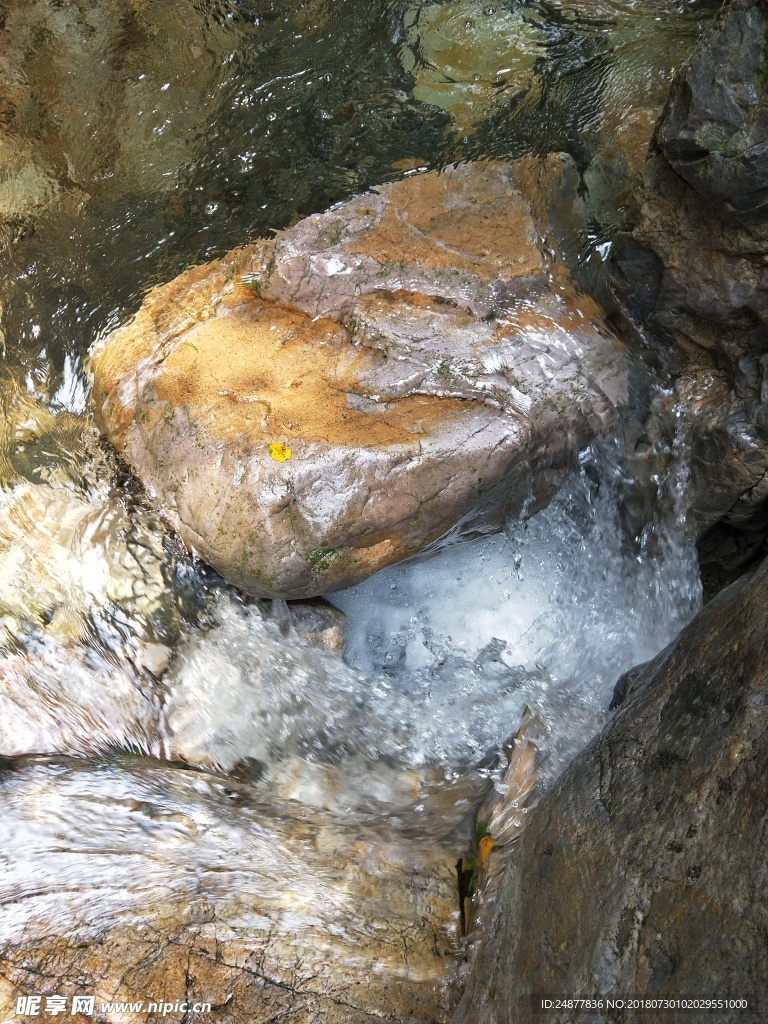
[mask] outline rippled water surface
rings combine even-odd
[[[244,599],[184,551],[92,426],[83,366],[93,339],[134,312],[148,288],[182,269],[414,168],[450,161],[567,149],[583,174],[595,238],[607,242],[621,221],[627,184],[670,80],[712,12],[714,4],[666,0],[500,3],[361,0],[168,0],[164,3],[11,0],[0,23],[0,237],[5,271],[0,290],[0,749],[4,806],[0,919],[5,942],[71,930],[89,941],[97,929],[196,908],[241,950],[255,933],[271,936],[278,965],[295,942],[326,965],[338,955],[349,977],[377,963],[386,1007],[386,979],[432,979],[437,1017],[450,1002],[443,959],[461,948],[454,860],[472,845],[476,804],[500,778],[503,750],[528,706],[538,715],[549,778],[598,730],[620,672],[656,653],[695,612],[700,597],[695,552],[685,527],[685,450],[679,436],[666,438],[672,465],[652,486],[657,511],[629,527],[625,500],[635,474],[617,440],[590,450],[551,506],[531,519],[507,523],[505,533],[448,546],[332,598],[347,614],[347,649],[342,661],[332,613]],[[437,928],[414,933],[412,949],[433,949],[433,959],[375,950],[390,927]]]
[[[402,168],[464,157],[504,157],[565,147],[585,164],[616,130],[618,121],[655,114],[674,68],[683,60],[715,4],[680,0],[597,0],[486,4],[473,0],[418,4],[369,0],[269,2],[262,0],[168,0],[160,5],[121,0],[103,9],[80,0],[62,7],[45,0],[11,3],[4,21],[0,70],[8,82],[6,128],[0,138],[0,237],[5,243],[7,272],[2,288],[6,359],[22,363],[49,387],[59,386],[67,355],[80,360],[97,332],[132,311],[149,285],[167,279],[184,267],[402,173]]]

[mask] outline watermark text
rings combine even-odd
[[[60,1015],[93,1017],[96,1012],[96,997],[91,995],[74,995],[69,1002],[66,997],[57,995],[47,996],[19,996],[16,1000],[16,1014],[21,1017],[34,1017],[47,1016],[56,1017]],[[153,1013],[162,1016],[190,1013],[201,1015],[210,1013],[212,1004],[208,1002],[173,1001],[157,1000],[99,1002],[99,1014],[114,1013],[131,1013],[144,1014]]]

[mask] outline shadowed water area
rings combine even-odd
[[[505,3],[308,0],[304,3],[198,0],[9,3],[0,7],[0,243],[2,247],[0,401],[0,997],[8,1021],[17,993],[96,994],[99,1000],[200,997],[214,1003],[213,1019],[227,1021],[449,1020],[471,957],[483,900],[470,905],[483,812],[504,789],[505,750],[528,708],[535,714],[538,794],[600,728],[618,675],[656,654],[698,610],[700,587],[694,540],[687,526],[686,410],[674,404],[663,375],[639,364],[616,433],[586,450],[547,509],[507,521],[501,533],[446,538],[421,556],[329,597],[347,621],[325,604],[247,599],[188,552],[92,422],[85,365],[90,345],[133,315],[149,289],[186,269],[404,174],[457,161],[567,152],[580,172],[588,226],[564,255],[584,281],[592,280],[623,220],[630,183],[642,161],[668,82],[707,24],[715,4],[663,0]],[[658,429],[644,441],[645,462],[624,450],[650,412]],[[159,1020],[161,1016],[105,1010],[99,1020]],[[511,835],[526,817],[522,799]]]

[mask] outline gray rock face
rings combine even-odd
[[[618,237],[613,256],[614,291],[632,318],[663,346],[680,374],[679,394],[693,411],[692,443],[693,519],[700,534],[718,523],[717,538],[707,537],[707,558],[715,562],[735,547],[740,565],[748,563],[765,533],[765,511],[768,494],[768,389],[765,384],[768,341],[768,107],[766,100],[766,8],[753,0],[736,0],[726,5],[676,79],[656,129],[655,150],[644,170],[632,232]]]
[[[602,322],[598,307],[573,289],[558,246],[578,232],[581,216],[572,161],[554,156],[541,163],[483,164],[417,175],[297,224],[275,239],[190,271],[149,295],[134,321],[99,343],[92,356],[95,418],[160,502],[180,535],[226,578],[253,595],[291,598],[307,597],[354,584],[386,565],[413,554],[464,519],[497,517],[524,505],[541,506],[556,491],[575,453],[610,422],[626,391],[624,352]],[[558,224],[551,228],[538,211],[551,200]]]
[[[768,81],[766,77],[768,15],[764,5],[748,0],[733,0],[724,9],[714,28],[673,83],[657,136],[659,148],[676,172],[702,196],[712,202],[728,222],[749,227],[756,218],[764,219],[768,213]]]
[[[356,297],[376,292],[410,292],[448,301],[481,317],[508,310],[520,298],[547,290],[553,265],[543,249],[548,225],[530,208],[540,197],[538,191],[557,194],[563,186],[572,191],[577,183],[570,158],[553,156],[540,167],[528,159],[511,164],[458,165],[437,173],[415,175],[300,222],[279,236],[265,268],[260,292],[264,297],[293,306],[314,316],[338,316],[354,307]]]
[[[548,1018],[533,1015],[530,994],[597,995],[752,997],[752,1013],[719,1010],[705,1016],[715,1022],[764,1020],[765,979],[768,968],[768,858],[768,561],[756,574],[721,592],[658,658],[627,675],[618,688],[623,701],[614,720],[591,746],[582,752],[536,808],[506,870],[497,906],[471,982],[455,1019],[456,1024],[521,1023]],[[605,1019],[599,1012],[558,1017],[592,1024]],[[648,1013],[627,1012],[622,1020],[649,1020]]]

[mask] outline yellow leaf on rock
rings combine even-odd
[[[276,461],[283,462],[289,460],[292,456],[292,452],[290,448],[280,443],[273,443],[269,445],[269,455]]]
[[[481,838],[479,842],[479,846],[478,863],[481,864],[488,858],[495,845],[495,841],[489,834]]]

